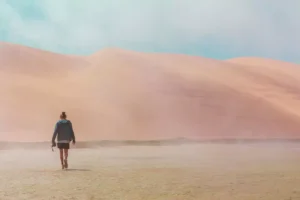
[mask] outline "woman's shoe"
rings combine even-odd
[[[67,170],[68,166],[68,163],[66,158],[64,161],[64,166]]]

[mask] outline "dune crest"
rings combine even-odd
[[[66,111],[73,123],[78,140],[95,140],[118,139],[122,140],[161,139],[180,137],[203,139],[224,138],[300,138],[300,103],[298,94],[300,90],[300,75],[298,65],[276,61],[256,58],[240,58],[222,61],[193,56],[169,54],[144,53],[111,48],[100,51],[88,56],[79,56],[61,55],[23,46],[4,43],[0,43],[0,90],[1,94],[0,103],[0,141],[46,141],[50,140],[55,123],[61,111]]]

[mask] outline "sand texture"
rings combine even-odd
[[[193,145],[154,147],[139,146],[92,149],[72,149],[69,158],[70,169],[66,171],[61,171],[58,159],[58,153],[45,150],[38,151],[26,150],[14,150],[0,151],[0,174],[1,178],[0,187],[0,199],[7,200],[53,200],[57,199],[62,200],[163,200],[249,200],[259,199],[270,200],[295,200],[300,199],[300,173],[299,168],[300,160],[299,155],[300,149],[298,144],[272,145],[261,144],[257,145],[219,145],[205,144],[201,145]]]

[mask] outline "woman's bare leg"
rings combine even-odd
[[[64,168],[63,155],[63,149],[59,149],[60,151],[60,157],[62,168],[63,170]]]
[[[65,168],[68,168],[68,159],[67,161],[68,157],[68,149],[64,149],[64,160]]]

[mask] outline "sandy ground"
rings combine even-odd
[[[41,199],[45,200],[49,199],[112,200],[200,200],[220,200],[252,200],[256,199],[273,200],[283,200],[300,199],[300,145],[293,144],[281,145],[274,144],[270,145],[263,144],[257,145],[238,145],[203,144],[199,145],[168,146],[162,147],[108,147],[96,149],[71,149],[69,161],[70,167],[68,171],[61,170],[58,160],[58,151],[44,150],[37,151],[31,150],[0,150],[0,196],[1,200]]]

